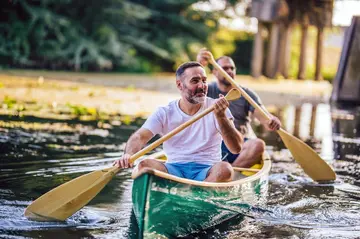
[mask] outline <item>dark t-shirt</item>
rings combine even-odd
[[[254,108],[242,95],[239,99],[232,101],[230,101],[230,105],[229,108],[234,117],[234,122],[235,126],[243,135],[247,135],[249,131],[250,123],[251,119],[250,118],[250,112],[254,112]],[[225,97],[226,93],[220,91],[218,87],[216,82],[212,82],[212,83],[208,85],[208,92],[207,96],[208,96],[215,99],[219,98],[219,94],[223,94]],[[260,105],[262,104],[260,99],[256,93],[251,90],[247,88],[242,87],[242,88],[254,101]]]

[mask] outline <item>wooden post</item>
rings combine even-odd
[[[262,34],[264,27],[263,22],[262,24],[260,20],[258,20],[258,30],[256,34],[255,33],[255,38],[254,42],[253,49],[251,64],[251,75],[256,78],[260,77],[262,75],[263,55],[264,43],[263,39]]]
[[[316,55],[316,67],[315,76],[315,80],[318,81],[322,80],[322,76],[321,72],[322,64],[323,44],[324,36],[324,28],[322,27],[317,27],[317,36]]]
[[[302,23],[301,32],[301,36],[300,53],[299,66],[298,79],[305,79],[306,69],[306,58],[307,44],[308,30],[309,20],[307,16],[307,15],[304,16],[304,20]]]
[[[289,24],[284,24],[283,27],[281,36],[280,47],[280,54],[279,67],[279,71],[285,78],[289,78],[289,70],[291,55],[291,25]]]
[[[301,30],[302,32],[301,36],[300,53],[299,66],[298,79],[305,79],[306,67],[306,53],[308,29],[308,27],[307,25],[303,25]]]
[[[276,76],[278,63],[279,51],[278,47],[279,45],[279,37],[280,25],[278,22],[274,22],[271,26],[269,47],[267,53],[266,64],[265,75],[270,78],[274,78]]]

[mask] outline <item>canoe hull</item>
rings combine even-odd
[[[184,236],[216,225],[240,214],[245,214],[251,206],[258,206],[264,203],[266,198],[268,186],[268,174],[271,168],[267,163],[267,170],[242,180],[238,184],[233,181],[231,185],[226,186],[214,183],[215,186],[204,186],[200,183],[190,184],[169,179],[162,177],[162,174],[155,170],[149,170],[137,176],[134,181],[132,194],[133,208],[139,227],[139,233],[141,237],[150,238],[159,238],[160,235],[170,238],[178,236]]]

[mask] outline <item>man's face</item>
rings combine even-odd
[[[186,69],[178,83],[178,87],[181,91],[181,95],[190,103],[195,104],[203,103],[205,100],[207,93],[208,88],[207,79],[205,71],[202,67],[192,67],[187,69]]]
[[[236,68],[234,63],[232,59],[227,58],[223,58],[219,60],[218,63],[229,75],[233,80],[236,74]],[[215,69],[213,72],[213,73],[216,77],[220,83],[226,86],[230,86],[232,84],[226,80],[219,71]]]

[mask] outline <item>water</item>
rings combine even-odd
[[[23,215],[24,209],[35,199],[55,187],[82,174],[107,167],[120,155],[128,136],[142,124],[143,120],[137,119],[128,125],[123,124],[119,126],[92,122],[47,120],[29,117],[23,118],[2,116],[0,120],[0,237],[9,238],[77,238],[85,237],[116,238],[135,238],[137,234],[137,226],[132,213],[131,190],[132,182],[130,170],[122,170],[93,201],[63,223],[49,223],[28,221]],[[256,126],[257,135],[265,139],[274,162],[271,175],[268,200],[265,208],[251,211],[243,221],[236,219],[205,231],[192,235],[192,238],[310,238],[360,238],[360,209],[359,166],[360,122],[359,109],[350,109],[346,110],[332,109],[327,105],[320,105],[315,109],[310,105],[304,105],[299,109],[289,107],[278,112],[287,130],[300,137],[318,151],[320,155],[334,166],[339,177],[334,184],[316,184],[304,174],[299,166],[290,158],[289,154],[276,134],[267,132]]]

